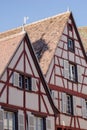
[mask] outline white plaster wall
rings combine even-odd
[[[2,81],[7,81],[7,70],[6,70],[1,78]]]
[[[55,52],[55,55],[61,57],[62,55],[62,49],[58,48],[57,48]]]
[[[54,70],[51,76],[50,84],[55,84],[54,81]]]
[[[71,117],[69,116],[67,116],[62,114],[61,113],[60,118],[61,125],[66,126],[70,126],[70,121]]]
[[[87,65],[85,59],[82,59],[81,57],[81,62],[83,66],[87,67]]]
[[[66,42],[67,42],[67,36],[63,35],[62,34],[61,40],[62,40]]]
[[[63,85],[62,78],[57,76],[55,77],[56,81],[55,85],[58,86],[63,87]]]
[[[83,129],[87,129],[87,120],[85,120],[80,118],[79,120],[80,124],[80,128]],[[84,125],[83,126],[83,124],[84,124]]]
[[[60,75],[61,75],[60,67],[56,66],[55,67],[55,74]]]
[[[0,83],[0,93],[3,88],[5,84],[4,83]]]
[[[46,119],[46,120],[50,120],[51,122],[51,129],[49,130],[55,130],[55,126],[54,117],[50,116],[49,115]]]
[[[68,59],[67,51],[64,51],[63,49],[63,53],[62,58],[67,59]]]
[[[54,113],[52,109],[52,106],[51,106],[47,96],[43,95],[44,100],[47,105],[47,107],[49,111],[50,114],[53,114]]]
[[[34,74],[37,78],[38,76],[39,78],[38,73],[34,64],[33,60],[29,51],[28,48],[27,44],[25,44],[25,48],[28,56],[29,58],[30,63],[31,63]]]
[[[24,55],[23,55],[17,65],[16,70],[22,71],[23,73],[24,67]]]
[[[41,97],[40,99],[41,103],[40,101],[41,108],[41,112],[47,113],[47,111],[43,101]]]
[[[38,95],[33,93],[30,93],[26,92],[26,107],[32,110],[38,111],[38,106],[39,108],[38,103]]]
[[[74,43],[75,41],[75,47],[79,48],[80,50],[81,48],[79,42],[75,40]]]
[[[84,58],[84,56],[81,49],[80,51],[79,49],[79,55]]]
[[[71,31],[69,31],[69,36],[72,37],[73,36]]]
[[[29,64],[27,58],[25,59],[26,63],[26,73],[31,74],[29,75],[33,75],[33,73]],[[31,64],[31,66],[32,66],[32,65]]]
[[[69,60],[73,62],[74,62],[74,55],[75,57],[74,53],[70,52],[68,53],[69,57]]]
[[[40,89],[42,93],[46,93],[42,84],[41,82],[40,84]]]
[[[68,88],[72,90],[72,82],[68,82]]]
[[[86,86],[85,84],[84,86],[83,84],[82,93],[87,95],[87,85]],[[87,76],[85,79],[86,81],[85,80],[86,84],[87,84]]]
[[[7,87],[6,87],[3,92],[1,96],[0,97],[0,102],[5,103],[7,102]]]
[[[16,88],[14,88],[10,87],[9,92],[9,104],[10,104],[22,107],[23,105],[23,91],[19,90]]]
[[[76,30],[73,30],[73,34],[75,39],[77,40],[78,39],[76,34],[75,31]]]
[[[61,41],[59,41],[58,46],[58,47],[63,48],[64,43]]]
[[[76,56],[76,62],[77,64],[81,64],[80,57]]]

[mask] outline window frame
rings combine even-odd
[[[27,74],[23,74],[23,73],[17,71],[17,72],[16,71],[13,73],[13,79],[12,79],[12,82],[14,86],[18,87],[19,89],[23,89],[27,91],[31,91],[32,90],[32,77],[30,75]],[[15,79],[16,79],[17,84],[15,83]],[[16,85],[15,84],[16,84]]]
[[[68,94],[66,94],[66,113],[72,115],[73,115],[73,99],[72,95]]]
[[[85,99],[86,109],[86,118],[87,116],[87,99]]]
[[[32,88],[32,82],[31,77],[27,76],[25,76],[24,81],[25,86],[24,84],[25,88],[25,90],[30,90],[31,92]],[[27,82],[26,83],[26,81],[27,81]]]
[[[74,39],[70,38],[68,38],[68,50],[74,53],[75,51],[74,43]]]
[[[36,130],[41,129],[39,130],[44,130],[44,121],[42,117],[36,117],[36,122],[35,126]]]
[[[4,110],[4,123],[5,121],[5,112],[7,115],[6,114],[7,118],[7,127],[6,129],[4,125],[4,130],[8,130],[10,127],[9,120],[11,119],[9,119],[11,112],[13,114],[12,117],[13,115],[12,119],[13,127],[12,125],[12,130],[16,130],[14,129],[18,130],[18,123],[17,116],[17,112],[6,110]]]
[[[77,82],[78,77],[77,76],[77,65],[71,62],[69,62],[69,80],[74,81],[72,82]]]
[[[23,75],[19,73],[19,86],[20,88],[24,88],[24,75]]]

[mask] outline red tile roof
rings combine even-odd
[[[66,12],[66,13],[59,14],[59,15],[42,20],[35,23],[29,24],[30,25],[25,25],[25,30],[29,36],[30,40],[33,45],[34,49],[38,54],[39,56],[40,54],[40,61],[39,59],[40,66],[42,70],[43,74],[46,74],[50,64],[56,48],[61,36],[68,19],[70,15],[70,12]],[[17,37],[19,38],[15,37],[17,38],[14,38],[14,40],[8,39],[8,40],[4,42],[4,41],[0,43],[1,44],[0,47],[1,50],[5,47],[5,49],[4,49],[6,54],[4,55],[5,54],[1,51],[0,52],[0,56],[2,57],[3,55],[3,59],[1,60],[0,67],[1,65],[0,70],[1,68],[0,73],[2,72],[3,64],[5,64],[5,66],[8,62],[13,53],[17,46],[16,41],[19,42],[21,38]],[[21,27],[11,30],[8,31],[0,34],[0,39],[3,39],[4,37],[8,37],[12,35],[20,33],[22,31],[22,27]],[[9,49],[10,46],[10,51]],[[3,61],[6,60],[5,62]]]
[[[1,75],[8,64],[16,50],[18,46],[24,35],[22,32],[21,34],[17,35],[10,36],[2,39],[0,39],[0,75]]]
[[[80,34],[81,40],[82,40],[85,51],[87,54],[87,27],[79,27],[78,30]]]

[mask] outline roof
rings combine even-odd
[[[70,15],[70,12],[66,12],[61,14],[60,14],[53,17],[48,18],[31,24],[25,25],[25,29],[27,33],[29,36],[30,40],[33,45],[33,47],[39,58],[39,60],[40,66],[44,75],[46,74],[50,64],[56,48],[61,36],[65,26]],[[22,27],[18,27],[20,28],[16,28],[0,34],[0,39],[4,38],[5,37],[10,37],[8,36],[13,35],[21,32],[22,31]],[[13,50],[12,48],[11,52],[11,54]],[[5,45],[8,46],[8,45],[9,44]],[[1,50],[0,52],[1,53]],[[1,55],[3,54],[0,54]]]
[[[3,71],[4,71],[8,64],[11,59],[11,58],[15,52],[24,35],[25,34],[21,33],[18,35],[11,36],[8,38],[9,37],[1,39],[0,40],[0,75],[2,75]]]
[[[81,39],[82,40],[85,51],[87,54],[87,27],[79,27],[78,29]]]

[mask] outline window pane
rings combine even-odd
[[[8,129],[7,120],[8,120],[8,116],[7,112],[4,112],[4,129]]]
[[[9,130],[15,130],[15,114],[13,112],[9,112],[5,111],[4,114],[4,129]]]

